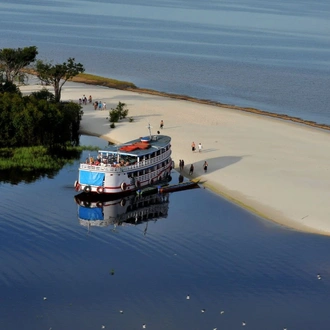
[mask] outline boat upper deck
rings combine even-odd
[[[105,172],[128,171],[133,171],[142,167],[154,166],[162,162],[170,157],[171,153],[170,143],[172,139],[168,136],[162,135],[155,135],[150,137],[144,137],[130,141],[124,144],[118,145],[112,145],[103,150],[99,150],[97,157],[88,157],[85,163],[80,163],[80,169]]]
[[[117,154],[126,155],[134,157],[142,157],[156,151],[160,150],[169,145],[171,141],[171,137],[164,135],[152,135],[151,137],[147,136],[148,137],[143,137],[118,145],[111,145],[106,149],[98,151],[103,154]],[[136,148],[130,147],[132,146],[136,146]]]

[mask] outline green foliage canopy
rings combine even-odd
[[[65,63],[59,64],[51,65],[53,64],[43,62],[41,59],[36,62],[36,70],[38,78],[43,82],[54,87],[55,102],[59,102],[61,98],[61,94],[62,88],[68,79],[72,78],[80,73],[83,73],[85,70],[81,63],[76,63],[74,58],[69,58]]]
[[[126,105],[125,103],[119,101],[117,106],[115,107],[117,108],[111,108],[111,110],[109,112],[110,119],[108,120],[112,123],[118,122],[121,119],[123,119],[127,117],[129,110]]]
[[[26,76],[21,70],[36,60],[36,57],[38,53],[36,46],[29,46],[31,47],[17,48],[18,49],[5,48],[0,50],[0,63],[1,77],[2,81],[13,82],[17,77],[21,78],[20,80]]]
[[[73,145],[79,145],[79,137],[78,132],[80,125],[81,118],[83,113],[80,105],[72,102],[66,103],[56,103],[48,101],[44,91],[41,91],[41,96],[37,93],[23,97],[19,94],[13,93],[8,93],[0,94],[0,130],[2,133],[0,136],[0,147],[10,147],[37,146],[41,145],[50,147],[69,143]]]

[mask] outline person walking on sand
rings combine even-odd
[[[192,151],[193,153],[195,150],[195,144],[193,141],[191,145]]]
[[[194,166],[192,163],[190,167],[189,175],[193,175],[194,170]]]
[[[164,121],[162,119],[160,122],[160,129],[163,129],[164,123]]]
[[[181,162],[182,170],[184,170],[184,160],[182,158]]]
[[[199,152],[203,151],[202,150],[202,144],[200,142],[198,146]]]
[[[207,173],[208,164],[207,161],[205,161],[203,166],[204,172],[205,173]]]

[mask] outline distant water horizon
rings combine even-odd
[[[33,45],[37,46],[39,51],[38,58],[59,63],[71,57],[84,64],[87,73],[131,82],[140,88],[146,88],[162,92],[193,97],[241,107],[250,107],[265,111],[292,116],[325,124],[330,124],[330,95],[328,91],[330,84],[330,19],[330,4],[324,0],[306,0],[302,6],[299,0],[279,1],[275,3],[269,0],[264,1],[220,2],[208,1],[201,3],[195,0],[175,0],[171,2],[143,0],[118,2],[73,0],[67,3],[58,0],[25,2],[20,0],[12,1],[0,1],[1,24],[1,47],[15,48]]]

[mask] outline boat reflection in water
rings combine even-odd
[[[145,196],[134,194],[114,200],[113,198],[107,200],[103,194],[101,200],[97,200],[97,196],[91,196],[82,192],[81,194],[75,196],[75,200],[78,205],[78,217],[80,225],[88,227],[88,229],[93,226],[102,227],[113,226],[115,229],[117,226],[136,225],[143,223],[147,223],[143,234],[146,234],[148,221],[156,221],[162,218],[167,218],[169,205],[169,194],[160,194],[156,193]]]

